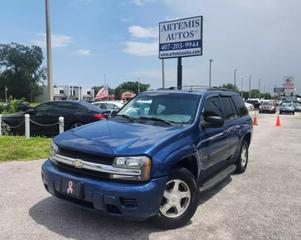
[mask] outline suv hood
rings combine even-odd
[[[120,122],[112,120],[103,120],[68,131],[56,137],[54,140],[59,147],[77,151],[110,156],[133,155],[145,154],[150,155],[152,150],[159,146],[168,140],[185,131],[185,127],[172,126],[152,125],[138,123]]]

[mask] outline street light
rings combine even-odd
[[[53,89],[52,70],[52,61],[51,42],[51,27],[50,20],[49,5],[49,1],[51,0],[45,0],[45,7],[46,25],[46,38],[47,56],[47,74],[48,88],[49,100],[52,101],[53,101]]]
[[[241,97],[244,98],[243,89],[243,76],[239,77],[241,78]]]
[[[213,60],[214,59],[210,59],[209,62],[209,86],[211,89],[212,83],[212,78],[211,80],[212,75],[211,77],[212,65],[211,67]]]
[[[260,82],[258,82],[259,86],[259,100],[261,97],[261,79],[257,80]]]
[[[234,85],[236,88],[236,76],[238,69],[234,69]]]
[[[249,75],[249,100],[251,97],[251,87],[252,75]]]

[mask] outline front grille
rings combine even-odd
[[[64,169],[67,173],[75,174],[80,177],[87,176],[91,176],[89,177],[100,179],[98,178],[103,178],[107,179],[111,176],[110,175],[109,173],[97,172],[92,170],[84,169],[75,168],[74,166],[70,165],[61,162],[57,162],[57,160],[55,163],[57,167]]]
[[[64,148],[60,148],[59,154],[63,156],[69,157],[71,158],[78,159],[89,162],[97,163],[101,164],[112,165],[114,160],[114,157],[102,156],[95,154],[86,153],[78,151],[76,151]]]

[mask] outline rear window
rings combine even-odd
[[[99,107],[96,106],[90,103],[82,101],[83,102],[80,102],[78,103],[92,111],[97,112],[101,111],[100,110]]]
[[[245,105],[241,97],[237,95],[236,95],[232,96],[232,97],[237,108],[239,112],[239,115],[242,116],[248,115],[248,110]]]

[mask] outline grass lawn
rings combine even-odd
[[[23,137],[15,136],[0,136],[0,162],[10,161],[15,160],[31,160],[45,158],[48,156],[49,148],[51,142],[51,138],[39,137],[33,137],[27,140]]]

